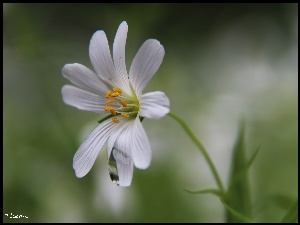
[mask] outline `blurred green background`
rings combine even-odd
[[[250,184],[255,222],[278,222],[283,216],[291,201],[298,197],[298,4],[3,4],[3,115],[3,164],[3,222],[224,222],[224,208],[217,197],[210,195],[192,195],[185,192],[183,188],[200,189],[216,187],[212,174],[202,156],[178,124],[168,117],[158,120],[144,120],[143,123],[152,145],[153,159],[150,168],[146,170],[135,169],[131,188],[120,188],[111,183],[108,173],[106,153],[103,149],[91,171],[82,179],[76,178],[72,166],[72,159],[81,142],[96,125],[102,115],[78,110],[63,103],[61,93],[62,85],[71,83],[60,74],[64,64],[78,62],[92,69],[89,58],[88,49],[90,38],[96,30],[105,30],[111,47],[118,25],[125,20],[129,27],[126,49],[127,70],[139,47],[147,38],[156,38],[162,43],[166,52],[164,60],[159,70],[143,92],[163,90],[171,100],[171,111],[182,117],[206,147],[222,177],[223,183],[227,183],[231,157],[240,119],[246,118],[246,147],[249,158],[260,143],[260,152],[250,170]],[[28,218],[12,219],[10,214],[27,216]]]

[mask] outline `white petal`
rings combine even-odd
[[[139,117],[137,117],[134,124],[133,125],[130,132],[130,138],[129,147],[131,148],[134,164],[137,168],[141,169],[145,169],[150,165],[151,159],[151,147],[146,133],[140,121]]]
[[[151,150],[150,143],[149,143],[147,135],[140,121],[140,120],[138,116],[135,120],[131,120],[131,121],[120,134],[116,141],[118,144],[118,149],[122,150],[123,151],[127,154],[132,156],[134,163],[134,165],[138,168],[142,169],[146,169],[150,164],[151,160]]]
[[[119,180],[118,184],[121,186],[129,186],[131,183],[133,171],[132,165],[132,161],[136,167],[142,169],[146,169],[150,165],[151,159],[151,148],[145,131],[140,121],[139,116],[134,120],[132,120],[123,125],[126,128],[118,128],[118,133],[114,133],[109,139],[108,148],[108,152],[115,154],[118,154],[119,162],[117,160],[117,165]],[[115,140],[114,146],[112,151],[109,151],[114,140]]]
[[[120,25],[118,29],[114,40],[113,49],[113,56],[116,74],[116,79],[117,83],[122,90],[128,93],[130,93],[130,89],[128,80],[128,76],[126,68],[125,59],[125,48],[128,29],[128,25],[124,20]]]
[[[165,93],[158,91],[154,91],[156,92],[150,92],[142,95],[140,99],[140,116],[152,119],[159,119],[165,116],[169,111],[170,106],[170,102],[168,98],[165,94]]]
[[[65,85],[62,89],[62,93],[63,101],[67,104],[75,107],[82,110],[90,111],[98,113],[104,111],[104,107],[106,99],[104,97],[85,91],[75,87],[69,85]]]
[[[62,72],[63,76],[70,80],[73,84],[85,90],[104,96],[108,89],[108,88],[99,78],[95,73],[88,68],[83,65],[76,63],[72,64],[67,64],[62,68]]]
[[[84,176],[89,172],[95,161],[101,149],[111,133],[117,128],[118,124],[114,123],[110,120],[105,120],[96,127],[87,137],[83,142],[75,154],[73,160],[73,169],[75,170],[76,176],[80,178]]]
[[[116,142],[115,143],[114,148],[112,152],[116,161],[118,174],[119,179],[118,184],[120,186],[130,186],[132,180],[133,174],[133,160],[131,155],[131,151],[124,151],[123,148],[123,142],[127,140],[125,139],[126,135],[120,135]]]
[[[129,127],[135,121],[123,119],[120,119],[120,125],[117,130],[114,131],[110,136],[108,140],[107,149],[107,153],[108,159],[110,156],[112,152],[113,154],[117,164],[117,169],[118,173],[119,181],[117,182],[119,186],[130,186],[133,174],[133,161],[131,155],[131,151],[125,151],[126,147],[124,147],[124,143],[126,143],[127,133],[123,133],[125,128]]]
[[[115,73],[115,71],[110,53],[108,42],[105,32],[101,30],[94,33],[90,41],[89,49],[89,53],[90,59],[95,70],[100,78],[101,78],[108,82],[112,80]]]
[[[165,52],[163,47],[160,42],[154,39],[150,39],[145,41],[135,56],[131,65],[129,73],[129,78],[132,85],[137,95],[139,96],[149,81],[156,72],[161,64],[163,60],[164,54]]]
[[[133,123],[133,121],[131,120],[129,120],[121,118],[121,119],[118,120],[120,121],[119,124],[120,125],[118,129],[109,137],[107,145],[107,155],[108,159],[109,159],[112,149],[113,148],[116,141],[119,137],[121,133],[127,127],[132,125],[129,125]]]
[[[119,181],[116,183],[120,186],[130,186],[132,180],[133,172],[133,160],[131,154],[131,150],[128,145],[128,140],[130,133],[128,131],[134,122],[134,120],[127,120],[123,119],[123,124],[109,137],[107,148],[108,156],[109,158],[112,152],[116,161]],[[122,123],[122,120],[120,120],[120,123]]]

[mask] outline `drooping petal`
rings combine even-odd
[[[120,125],[116,131],[109,137],[107,147],[107,155],[108,155],[110,167],[113,167],[113,162],[110,162],[111,158],[112,160],[111,154],[113,154],[116,165],[116,169],[110,168],[110,175],[112,179],[114,178],[118,185],[126,187],[126,186],[130,186],[133,174],[133,160],[131,154],[131,150],[128,146],[128,142],[129,134],[127,130],[131,127],[135,120],[128,120],[124,119],[120,121]]]
[[[152,156],[151,153],[151,147],[146,133],[138,116],[137,117],[133,125],[131,128],[130,133],[130,142],[129,146],[131,149],[133,161],[135,166],[140,169],[146,169],[150,164]]]
[[[156,72],[161,64],[165,53],[164,49],[160,42],[154,39],[150,39],[145,41],[138,51],[134,58],[130,68],[129,74],[129,78],[132,85],[137,95],[139,96],[149,81]]]
[[[70,80],[73,84],[85,90],[101,95],[105,95],[105,94],[109,88],[105,85],[95,73],[88,68],[83,65],[76,63],[72,64],[67,64],[62,68],[62,72],[63,76]]]
[[[130,186],[132,180],[133,174],[133,160],[131,154],[131,152],[126,152],[121,149],[119,145],[120,142],[127,141],[121,138],[125,136],[120,136],[115,143],[115,145],[111,153],[112,153],[116,161],[118,177],[119,181],[118,179],[117,183],[120,187],[121,186],[125,187]]]
[[[62,89],[62,93],[63,101],[67,104],[75,107],[82,110],[90,111],[98,113],[104,111],[105,99],[103,96],[96,95],[96,94],[85,91],[73,86],[68,85],[64,85]]]
[[[89,54],[91,62],[98,76],[108,82],[112,81],[113,77],[115,73],[115,69],[112,60],[110,52],[107,38],[105,32],[101,30],[94,33],[90,41],[89,50]]]
[[[114,123],[110,120],[105,120],[96,127],[86,138],[80,146],[79,148],[75,154],[73,160],[73,169],[75,170],[76,176],[80,178],[84,176],[89,172],[95,161],[101,149],[111,133],[116,129],[117,129],[118,124]]]
[[[116,77],[117,85],[124,91],[128,93],[130,93],[130,89],[128,80],[128,76],[126,68],[125,59],[125,48],[128,29],[128,25],[124,20],[119,26],[119,27],[116,34],[113,45],[113,56],[115,69],[116,73]]]
[[[159,119],[165,116],[169,111],[170,106],[170,102],[168,98],[165,94],[165,93],[158,91],[154,91],[156,92],[150,92],[142,95],[140,99],[140,116],[152,119]]]

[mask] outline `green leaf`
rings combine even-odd
[[[294,203],[295,199],[290,196],[282,194],[270,194],[262,196],[256,201],[255,206],[252,207],[252,211],[253,215],[262,214],[262,213],[266,213],[266,210],[274,209],[275,206],[276,210],[278,208],[282,210],[284,212],[288,210],[293,203]]]
[[[194,191],[187,189],[183,189],[187,192],[191,194],[212,194],[217,196],[221,198],[223,198],[223,196],[222,191],[221,191],[217,189],[210,189],[198,190]]]
[[[269,201],[271,201],[271,203],[286,210],[287,209],[294,203],[294,199],[291,197],[286,195],[280,194],[273,194],[269,196]]]
[[[251,159],[247,162],[246,157],[244,137],[245,124],[243,120],[240,124],[237,138],[234,146],[231,165],[231,170],[229,178],[229,186],[228,191],[226,197],[226,205],[224,204],[226,208],[226,216],[227,222],[246,222],[240,218],[242,217],[236,215],[244,215],[243,217],[251,218],[251,206],[249,186],[248,175],[248,171],[257,154],[258,149]]]
[[[224,202],[223,203],[223,204],[228,211],[237,219],[240,221],[238,222],[245,222],[250,223],[251,221],[251,219],[235,210]]]
[[[281,221],[282,222],[297,222],[298,218],[298,198],[295,202],[288,210]]]
[[[251,222],[251,220],[246,216],[238,212],[234,209],[225,203],[223,199],[224,197],[221,190],[215,189],[209,189],[199,190],[193,191],[185,188],[184,190],[189,193],[192,194],[212,194],[217,196],[220,197],[221,201],[225,207],[235,218],[239,219],[240,222]]]
[[[238,173],[234,175],[234,178],[233,178],[231,183],[229,189],[238,181],[243,177],[241,176],[245,176],[250,168],[250,167],[254,161],[259,151],[260,146],[258,146],[255,152],[251,158],[239,172],[238,170]]]

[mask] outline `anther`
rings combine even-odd
[[[105,101],[107,102],[104,104],[109,104],[114,102],[114,100],[113,99],[109,99]]]
[[[127,106],[127,102],[123,99],[121,99],[120,102],[124,108],[125,107]]]
[[[122,91],[120,88],[115,87],[114,89],[113,87],[113,91],[116,92],[120,93],[121,95]]]
[[[119,123],[119,121],[117,117],[113,117],[112,120],[114,123]]]
[[[109,109],[111,113],[111,114],[116,115],[116,110],[114,108],[110,107],[110,109]]]
[[[107,91],[105,97],[107,98],[111,97],[111,91]]]
[[[105,105],[104,108],[105,111],[109,111],[111,107],[107,105]]]
[[[128,118],[130,116],[128,114],[122,113],[121,112],[121,116],[125,118]]]
[[[120,95],[120,93],[118,92],[114,92],[109,95],[112,97],[116,97]]]

